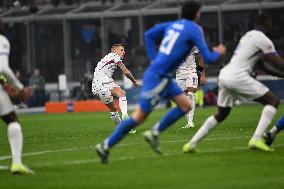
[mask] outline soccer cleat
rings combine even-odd
[[[271,148],[267,145],[267,143],[266,145],[262,139],[251,139],[248,144],[249,149],[258,149],[264,151],[268,151],[270,152],[275,150]]]
[[[131,134],[135,134],[136,132],[136,130],[134,129],[132,129],[128,132]]]
[[[149,143],[151,147],[157,154],[161,155],[162,153],[159,148],[158,136],[155,136],[152,131],[148,130],[149,131],[145,131],[143,134],[145,140]]]
[[[268,144],[266,145],[271,146],[275,138],[273,138],[270,132],[267,132],[263,134],[263,138],[265,142],[265,144]]]
[[[189,144],[191,143],[186,143],[183,147],[183,149],[182,149],[184,153],[193,153],[198,152],[198,151],[196,147],[196,146]]]
[[[14,163],[13,163],[11,167],[11,170],[12,174],[17,174],[24,175],[35,174],[33,170],[32,170],[26,166],[22,164]]]
[[[95,148],[97,155],[100,157],[102,165],[103,164],[107,164],[108,162],[108,160],[109,152],[103,148],[103,144],[97,144]]]
[[[185,129],[189,129],[194,128],[194,123],[192,122],[190,123],[189,123],[183,127],[181,128]]]

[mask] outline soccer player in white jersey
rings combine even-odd
[[[94,73],[94,76],[92,84],[92,90],[93,94],[98,96],[103,103],[109,108],[110,112],[111,119],[113,120],[116,125],[121,121],[118,111],[118,109],[115,103],[113,98],[114,96],[119,97],[119,105],[122,115],[122,119],[128,118],[126,92],[120,88],[120,86],[115,83],[112,76],[117,67],[119,67],[125,76],[131,80],[136,87],[139,85],[137,81],[123,63],[122,60],[125,54],[124,48],[122,44],[114,44],[111,48],[111,52],[108,54],[98,63]],[[131,131],[135,134],[135,129]]]
[[[216,114],[209,117],[190,141],[183,146],[183,152],[192,152],[196,151],[196,144],[203,138],[215,127],[221,122],[226,119],[230,112],[235,99],[240,99],[253,100],[264,105],[262,113],[256,129],[248,144],[249,148],[254,149],[259,149],[265,151],[270,151],[274,150],[264,143],[262,136],[267,127],[268,127],[277,111],[277,108],[279,104],[279,99],[263,84],[250,76],[250,71],[257,61],[261,59],[272,64],[284,68],[284,61],[277,53],[272,42],[265,34],[267,32],[271,29],[272,23],[270,16],[261,13],[256,20],[256,29],[249,31],[241,38],[237,47],[230,61],[220,72],[218,80],[219,89],[217,106],[218,104],[218,111]]]
[[[8,129],[7,133],[12,155],[12,159],[11,172],[14,174],[31,174],[34,172],[23,164],[21,156],[22,156],[23,138],[21,127],[11,101],[7,93],[2,85],[0,85],[0,115],[2,120],[8,125]],[[24,96],[28,93],[28,89],[23,86],[18,80],[10,68],[9,65],[10,43],[4,35],[4,24],[0,19],[0,73],[6,77],[8,84],[16,88],[18,95]]]
[[[197,89],[198,85],[198,77],[197,68],[199,68],[200,73],[201,71],[200,78],[200,82],[201,86],[206,84],[205,69],[205,64],[202,57],[199,52],[199,50],[195,47],[194,47],[189,55],[183,63],[181,64],[177,70],[176,75],[176,80],[178,85],[185,93],[191,102],[192,108],[187,114],[186,116],[187,120],[187,125],[181,128],[185,129],[194,127],[193,119],[195,108],[195,93]],[[197,66],[197,62],[199,63]]]

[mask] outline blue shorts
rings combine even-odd
[[[147,113],[151,112],[154,107],[162,100],[168,99],[179,95],[183,93],[183,92],[178,86],[175,81],[170,78],[160,76],[154,72],[148,69],[145,73],[143,79],[143,83],[140,94],[139,100],[139,104],[143,112]]]

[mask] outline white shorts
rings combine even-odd
[[[8,95],[1,85],[0,86],[0,116],[7,115],[7,114],[12,112],[15,111],[11,101]]]
[[[269,90],[265,85],[248,75],[243,75],[239,77],[234,76],[234,74],[229,74],[225,73],[225,74],[221,71],[218,79],[219,79],[218,83],[219,89],[218,96],[217,105],[221,107],[231,107],[233,106],[234,100],[238,99],[242,101],[245,101],[254,100],[266,94]]]
[[[192,71],[190,72],[178,72],[176,75],[176,81],[179,87],[184,91],[189,87],[197,89],[198,85],[198,76],[196,71]]]
[[[108,104],[112,102],[113,101],[113,97],[111,94],[111,90],[116,87],[121,87],[115,83],[112,79],[107,76],[103,74],[97,74],[94,78],[92,84],[92,90],[93,94],[99,97],[101,101],[105,104]]]

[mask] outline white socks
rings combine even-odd
[[[189,92],[187,96],[188,97],[191,104],[192,108],[186,115],[186,116],[188,123],[188,124],[193,123],[193,119],[195,108],[195,94],[193,92]]]
[[[8,124],[8,138],[10,145],[12,156],[12,163],[22,164],[20,163],[22,163],[21,159],[23,143],[23,138],[20,124],[18,122],[15,122]]]
[[[190,141],[189,143],[194,146],[195,146],[197,142],[198,142],[208,134],[211,129],[215,127],[218,123],[218,122],[214,116],[213,115],[209,117],[208,117],[206,121],[205,121],[201,127],[193,137]]]
[[[128,115],[127,110],[127,101],[126,97],[120,97],[119,100],[119,105],[122,115],[127,116]]]
[[[274,116],[277,112],[277,110],[274,106],[270,105],[266,105],[263,109],[258,125],[254,133],[252,138],[255,139],[260,139],[262,136],[264,132],[271,122]]]
[[[116,125],[120,123],[121,121],[120,117],[118,112],[110,112],[111,119],[113,120]]]

